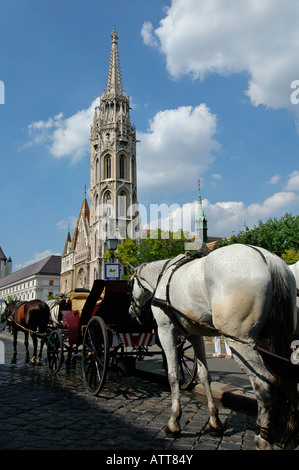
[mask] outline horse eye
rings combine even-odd
[[[133,285],[133,280],[131,279],[127,281],[127,287],[130,289],[132,289]]]

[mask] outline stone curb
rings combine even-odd
[[[254,411],[257,409],[257,404],[255,396],[253,391],[244,391],[244,389],[239,387],[219,382],[211,382],[211,388],[213,397],[217,400],[219,400],[225,405],[233,405],[243,407],[245,407]],[[202,384],[196,384],[193,390],[197,394],[206,396],[205,390]]]

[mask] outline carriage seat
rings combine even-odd
[[[72,307],[72,311],[75,312],[79,312],[80,316],[81,314],[81,313],[87,298],[88,298],[89,294],[89,292],[76,292],[76,291],[70,293],[70,299]]]

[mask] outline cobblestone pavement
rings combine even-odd
[[[254,436],[255,416],[243,410],[234,410],[220,406],[220,416],[225,429],[221,436],[212,435],[208,429],[208,410],[203,397],[193,392],[182,392],[182,433],[180,438],[174,439],[166,436],[164,430],[170,414],[171,398],[168,385],[165,380],[155,380],[146,376],[121,377],[116,371],[111,373],[99,397],[92,397],[86,392],[81,376],[80,363],[73,371],[68,371],[64,365],[57,377],[51,375],[45,364],[41,367],[34,367],[24,364],[24,356],[20,352],[17,365],[10,365],[10,356],[11,340],[3,339],[7,333],[0,335],[1,340],[5,341],[6,363],[0,366],[0,450],[77,450],[136,451],[146,450],[165,452],[208,450],[254,450]],[[22,344],[17,347],[21,352]]]

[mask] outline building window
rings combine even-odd
[[[119,169],[120,179],[125,179],[125,156],[123,155],[120,156],[119,165]]]
[[[121,191],[118,198],[118,216],[122,218],[126,216],[126,195],[125,191]]]
[[[97,157],[96,162],[96,166],[95,179],[95,183],[94,181],[95,185],[100,179],[99,168],[99,160]]]
[[[108,217],[112,216],[112,208],[111,197],[111,193],[108,191],[107,191],[104,196],[104,209]]]
[[[111,177],[111,157],[110,155],[106,155],[104,161],[104,171],[105,179],[110,179]]]

